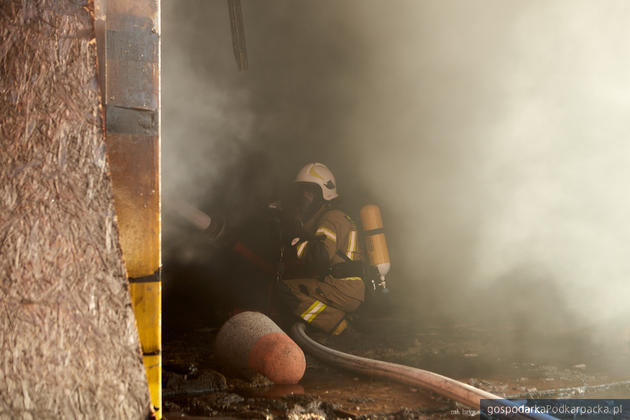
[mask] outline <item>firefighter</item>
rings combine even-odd
[[[364,300],[365,294],[364,282],[361,276],[361,258],[357,226],[349,216],[338,207],[338,196],[336,183],[333,174],[323,163],[309,163],[300,170],[295,179],[295,196],[293,200],[292,212],[299,228],[292,230],[293,234],[287,236],[287,256],[295,259],[299,268],[295,273],[287,273],[279,286],[281,299],[291,312],[308,324],[333,335],[341,334],[348,326],[347,314],[356,311]]]

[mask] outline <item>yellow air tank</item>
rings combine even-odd
[[[376,267],[380,275],[380,286],[386,288],[385,278],[391,267],[390,259],[386,242],[382,219],[379,207],[375,205],[366,205],[361,209],[360,214],[365,238],[366,248],[370,264]]]

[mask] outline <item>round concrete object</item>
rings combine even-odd
[[[239,370],[248,370],[260,373],[264,375],[276,384],[295,384],[303,377],[306,365],[304,353],[296,343],[276,325],[273,321],[263,314],[258,312],[242,312],[232,317],[222,326],[217,335],[215,343],[215,353],[220,361],[230,367]]]

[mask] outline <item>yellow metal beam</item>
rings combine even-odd
[[[152,402],[158,419],[162,417],[161,384],[161,255],[160,172],[160,99],[159,94],[160,72],[160,43],[159,0],[97,0],[97,41],[104,49],[99,65],[106,118],[106,135],[109,161],[122,250],[130,285],[131,300],[135,315]]]

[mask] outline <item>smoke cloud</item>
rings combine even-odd
[[[298,1],[292,0],[242,1],[250,70],[238,73],[233,57],[227,6],[222,0],[163,1],[163,185],[165,206],[183,199],[202,206],[222,206],[237,211],[276,192],[307,161],[323,161],[336,173],[340,192],[353,207],[372,201],[382,207],[392,258],[391,289],[408,297],[405,304],[413,312],[454,313],[461,309],[521,308],[524,313],[543,313],[541,327],[559,319],[558,326],[621,315],[629,294],[630,252],[629,196],[630,152],[628,115],[630,79],[630,4],[624,1],[483,1]],[[176,258],[182,247],[168,248],[177,241],[178,230],[165,226],[165,258]]]

